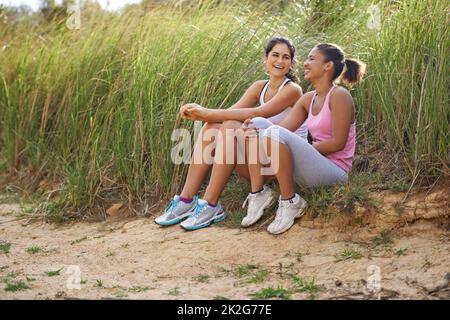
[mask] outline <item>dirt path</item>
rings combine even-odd
[[[449,281],[442,281],[450,270],[450,242],[448,225],[443,226],[432,220],[420,219],[389,231],[372,224],[343,228],[331,223],[329,227],[319,227],[315,221],[304,218],[283,235],[273,236],[266,232],[263,225],[248,229],[234,229],[218,225],[194,232],[186,232],[177,226],[162,228],[154,224],[152,218],[115,218],[99,223],[78,222],[73,224],[56,225],[37,222],[23,226],[24,220],[17,220],[15,211],[20,211],[18,204],[1,204],[0,209],[0,267],[0,299],[111,298],[146,299],[251,299],[258,291],[260,299],[275,296],[294,299],[364,299],[368,298],[423,299],[450,298]],[[80,289],[72,288],[75,283],[69,279],[71,275],[76,278],[78,269],[81,280]],[[378,275],[382,290],[375,294],[370,292]],[[441,211],[441,216],[449,214]]]

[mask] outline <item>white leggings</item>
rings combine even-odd
[[[252,123],[251,126],[259,129],[259,133],[260,137],[268,137],[274,139],[283,144],[288,146],[292,154],[294,163],[294,180],[299,184],[305,186],[312,187],[324,185],[329,185],[345,182],[348,176],[346,172],[330,160],[324,156],[304,139],[288,129],[275,125],[265,118],[259,117],[251,119]]]

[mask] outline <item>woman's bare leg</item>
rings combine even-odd
[[[241,130],[242,122],[233,120],[223,122],[220,130],[220,134],[217,139],[216,146],[216,152],[210,180],[204,195],[204,199],[210,203],[216,204],[227,182],[233,171],[236,168],[240,174],[244,176],[246,175],[245,164],[245,154],[240,155],[241,164],[237,164],[238,160],[237,139],[243,139],[243,134]]]
[[[204,152],[205,148],[214,149],[216,144],[217,137],[221,124],[222,123],[208,123],[203,126],[195,144],[194,150],[184,186],[180,196],[186,198],[191,198],[195,196],[203,183],[204,179],[213,164],[204,159]],[[214,155],[207,155],[212,157]]]
[[[267,153],[271,160],[272,167],[278,169],[275,171],[275,175],[278,181],[280,189],[280,193],[281,199],[288,199],[294,197],[294,191],[293,166],[293,157],[291,151],[287,145],[280,143],[276,140],[269,138],[264,138],[264,143],[266,146]],[[278,151],[278,156],[271,157],[273,148]],[[275,143],[278,145],[274,147]]]

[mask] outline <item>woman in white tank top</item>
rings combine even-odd
[[[195,145],[185,184],[180,195],[175,195],[162,215],[156,218],[155,222],[161,225],[169,225],[176,224],[186,219],[181,225],[186,229],[192,230],[202,228],[223,219],[225,215],[218,201],[221,194],[232,172],[236,171],[239,175],[249,180],[249,173],[245,160],[245,144],[241,127],[245,120],[257,117],[263,117],[276,124],[285,118],[291,108],[303,94],[293,67],[295,48],[287,38],[272,38],[265,49],[265,67],[271,79],[257,81],[251,85],[237,103],[227,109],[208,109],[193,103],[182,106],[180,110],[181,116],[186,119],[208,122],[202,128]],[[212,170],[211,177],[203,199],[197,199],[197,194],[212,164]]]

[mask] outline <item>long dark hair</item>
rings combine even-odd
[[[268,43],[265,48],[265,55],[267,58],[270,52],[271,52],[275,45],[280,44],[285,44],[289,49],[292,63],[290,68],[286,76],[288,78],[299,85],[300,81],[297,75],[297,72],[295,68],[295,48],[291,41],[287,38],[283,37],[273,37]]]
[[[317,44],[316,48],[324,55],[327,62],[329,61],[333,62],[334,66],[334,73],[331,81],[338,79],[337,82],[342,79],[345,85],[352,86],[360,81],[365,73],[366,66],[361,60],[345,58],[344,52],[341,47],[337,45],[328,43]],[[344,67],[345,65],[345,70],[343,73]]]

